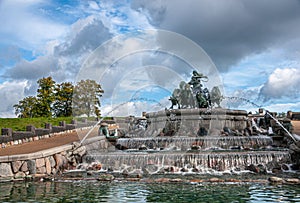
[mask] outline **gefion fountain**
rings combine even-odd
[[[160,111],[147,113],[141,118],[130,117],[126,118],[114,118],[113,123],[123,130],[122,136],[117,136],[108,134],[103,135],[100,130],[100,136],[106,136],[107,142],[106,147],[94,149],[90,149],[84,159],[86,163],[96,162],[101,164],[101,170],[107,172],[152,174],[181,173],[202,173],[225,172],[234,173],[242,171],[249,170],[256,172],[260,170],[266,172],[275,169],[281,169],[281,164],[288,162],[290,158],[288,150],[284,148],[274,147],[272,138],[268,133],[268,122],[266,117],[260,118],[266,120],[263,126],[256,124],[246,111],[220,108],[220,103],[223,98],[217,86],[210,91],[201,84],[207,77],[194,71],[191,80],[187,83],[181,82],[178,89],[175,89],[170,99],[172,105],[169,109],[165,109]],[[101,126],[106,129],[107,124]],[[174,110],[174,106],[179,107]]]

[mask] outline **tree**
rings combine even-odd
[[[19,101],[19,103],[14,105],[16,115],[21,118],[28,118],[37,117],[38,115],[38,105],[37,107],[38,102],[37,98],[32,96],[29,96],[23,99],[24,100]]]
[[[100,109],[99,111],[100,103],[100,98],[104,92],[101,87],[101,85],[96,82],[97,81],[86,79],[88,80],[82,80],[77,83],[74,88],[73,97],[73,112],[74,116],[78,116],[85,115],[89,117],[92,115],[100,116]]]
[[[32,96],[27,97],[22,100],[17,104],[14,105],[16,115],[19,117],[49,117],[54,116],[58,117],[67,116],[71,116],[73,111],[75,116],[78,115],[84,115],[89,116],[93,115],[100,116],[100,98],[102,95],[103,91],[100,84],[98,84],[93,80],[82,80],[74,87],[73,83],[68,82],[64,82],[58,85],[50,76],[46,78],[42,78],[37,81],[38,84],[37,95],[36,97]]]
[[[39,86],[38,91],[37,89],[38,109],[38,116],[41,117],[51,117],[52,115],[52,105],[55,99],[54,92],[55,84],[57,83],[51,78],[53,77],[46,77],[48,78],[43,78],[38,80],[37,82]]]
[[[58,84],[55,86],[54,91],[55,100],[53,106],[53,112],[56,117],[63,117],[63,116],[67,117],[72,116],[72,103],[73,91],[74,87],[72,83],[68,82],[63,82],[65,83]]]

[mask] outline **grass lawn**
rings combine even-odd
[[[73,117],[67,117],[51,118],[47,118],[42,117],[38,118],[0,118],[0,130],[3,128],[12,128],[14,132],[15,131],[24,131],[26,130],[26,126],[31,125],[35,126],[37,128],[44,128],[46,123],[50,123],[54,126],[58,126],[60,121],[66,121],[67,124],[70,124]]]

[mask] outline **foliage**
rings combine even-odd
[[[100,84],[97,83],[93,80],[82,80],[74,86],[69,82],[64,82],[60,84],[56,83],[50,76],[46,78],[42,78],[37,81],[38,84],[37,95],[36,97],[32,96],[27,97],[19,101],[19,103],[14,105],[16,115],[21,118],[48,117],[54,116],[55,117],[68,117],[72,115],[72,113],[77,116],[85,116],[89,117],[93,115],[100,116],[100,98],[102,95],[103,91]]]
[[[58,117],[64,116],[67,117],[72,115],[72,103],[73,91],[74,87],[72,83],[68,82],[64,82],[64,83],[59,84],[55,87],[55,91],[54,95],[55,97],[55,101],[53,105],[53,111],[55,116]]]
[[[54,102],[55,98],[54,94],[55,84],[56,82],[51,78],[53,77],[46,77],[48,78],[43,78],[38,80],[37,82],[39,86],[38,90],[37,91],[37,97],[38,115],[36,116],[41,117],[51,117],[52,115],[52,103]]]
[[[98,118],[100,115],[100,109],[99,111],[100,105],[100,98],[104,92],[102,89],[100,84],[97,84],[94,80],[90,80],[89,79],[85,80],[82,80],[78,82],[74,89],[73,96],[73,115],[75,116],[79,116],[86,115],[88,118],[92,115],[96,115]]]
[[[30,118],[37,117],[38,113],[38,109],[37,104],[38,102],[36,97],[30,96],[25,98],[20,101],[19,102],[19,103],[14,105],[16,115],[20,115],[18,117]]]

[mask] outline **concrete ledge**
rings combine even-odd
[[[35,159],[41,158],[49,156],[65,151],[72,149],[72,145],[70,144],[66,144],[68,145],[65,145],[49,149],[33,153],[27,154],[21,154],[6,156],[0,156],[0,163],[5,162],[19,161]]]
[[[83,145],[88,145],[95,142],[102,140],[106,140],[105,136],[98,136],[90,138],[89,138],[85,140],[82,144]]]

